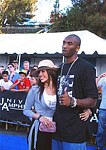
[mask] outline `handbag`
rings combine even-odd
[[[41,122],[39,126],[39,131],[44,132],[49,132],[53,133],[56,132],[56,122],[53,122],[52,120],[52,126],[51,127],[47,127],[44,123]]]

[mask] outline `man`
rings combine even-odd
[[[10,90],[16,92],[14,91],[28,92],[31,86],[30,80],[26,77],[26,72],[27,71],[23,70],[19,72],[20,76],[20,78],[14,81],[15,82],[11,85]],[[17,85],[18,89],[14,89]]]
[[[102,98],[99,109],[98,123],[98,127],[96,139],[97,149],[95,150],[103,150],[104,145],[105,147],[106,139],[106,73],[101,74],[99,77],[98,75],[97,82],[98,89],[101,89],[102,91]]]
[[[4,70],[4,66],[0,66],[0,79],[2,79],[2,73]]]
[[[2,78],[4,79],[0,79],[0,91],[9,90],[11,85],[13,84],[8,78],[9,74],[8,76],[8,71],[3,71],[2,74]]]
[[[79,58],[78,59],[78,54],[77,54],[80,48],[81,41],[79,37],[73,34],[66,37],[63,42],[62,51],[63,55],[65,58],[65,62],[58,71],[58,76],[57,97],[57,103],[56,110],[54,114],[54,121],[56,121],[57,128],[56,132],[53,137],[52,144],[52,150],[86,150],[87,130],[87,121],[81,120],[79,116],[83,111],[85,109],[87,109],[95,106],[96,104],[96,100],[98,96],[97,88],[95,80],[96,78],[96,73],[95,69],[90,63],[83,59]]]
[[[18,74],[15,70],[15,69],[14,65],[11,63],[9,64],[8,65],[9,76],[9,80],[13,82],[18,79],[20,78],[19,72]]]
[[[15,72],[19,73],[19,67],[18,60],[13,60],[12,64],[14,65]]]
[[[29,61],[24,61],[23,64],[23,69],[26,70],[27,74],[27,78],[29,76],[30,66]]]

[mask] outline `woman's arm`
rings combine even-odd
[[[82,112],[84,113],[79,114],[79,116],[81,119],[81,120],[85,121],[92,115],[92,111],[90,109],[86,109]]]

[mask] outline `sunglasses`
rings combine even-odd
[[[12,68],[14,66],[8,66],[8,68]]]

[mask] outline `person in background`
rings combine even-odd
[[[20,77],[19,73],[16,72],[13,64],[11,63],[12,64],[8,64],[8,68],[9,76],[9,80],[13,82],[14,84],[14,81],[20,78]]]
[[[30,66],[29,61],[24,61],[23,64],[23,70],[27,71],[26,72],[26,75],[29,76],[30,72]]]
[[[2,74],[2,78],[4,79],[0,79],[0,91],[9,90],[11,85],[13,84],[8,78],[9,74],[8,76],[8,71],[3,71]]]
[[[80,48],[81,40],[78,35],[72,34],[70,35],[69,35],[63,40],[62,51],[65,61],[60,67],[58,70],[57,91],[57,101],[56,110],[53,116],[53,119],[56,123],[57,128],[55,133],[53,135],[52,146],[52,150],[86,150],[86,143],[88,136],[87,131],[88,133],[87,128],[88,123],[85,121],[80,119],[79,114],[83,113],[84,110],[96,106],[96,100],[98,97],[98,93],[96,83],[96,71],[94,67],[90,63],[83,59],[78,57],[78,52]]]
[[[104,145],[105,147],[106,141],[106,73],[104,73],[99,76],[98,77],[96,81],[97,81],[97,85],[99,90],[102,90],[102,95],[101,102],[99,108],[98,123],[98,127],[96,139],[96,143],[97,147],[96,150],[103,150]]]
[[[41,123],[46,127],[48,128],[52,126],[52,117],[55,110],[56,104],[56,74],[57,68],[51,60],[43,60],[39,62],[38,67],[38,76],[39,78],[38,83],[36,86],[32,86],[32,87],[28,93],[25,104],[25,107],[23,113],[30,118],[32,118],[33,121],[34,119],[31,129],[30,127],[29,137],[28,135],[29,150],[51,150],[52,133],[46,132],[41,132],[39,129],[39,124]],[[33,105],[35,110],[32,111],[32,109]]]
[[[35,70],[30,73],[30,78],[31,86],[37,85],[38,79],[38,72]]]
[[[36,68],[38,67],[34,65],[33,67],[30,67],[30,69],[28,77],[30,79],[34,71],[35,72],[36,72],[38,68]],[[37,74],[36,73],[36,75],[37,75]]]
[[[30,79],[29,79],[31,84],[31,88],[32,86],[36,86],[38,83],[38,78],[39,80],[38,75],[38,74],[37,70],[32,68],[30,74]],[[34,106],[32,106],[32,111],[34,111]]]
[[[19,73],[19,65],[18,60],[13,60],[12,65],[13,63],[15,72]]]
[[[33,65],[32,69],[38,70],[37,69],[39,68],[35,65]]]
[[[4,66],[0,66],[0,79],[2,79],[2,73],[5,69]]]
[[[27,71],[23,70],[19,72],[20,76],[20,78],[14,81],[15,82],[11,85],[10,90],[16,92],[14,91],[19,91],[28,92],[31,86],[30,81],[26,76],[27,76],[26,73],[26,72]],[[19,89],[15,89],[16,85],[18,88]]]

